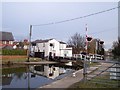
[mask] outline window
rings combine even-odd
[[[68,54],[64,54],[65,58],[67,55]]]
[[[7,42],[6,41],[2,41],[3,44],[7,44]]]
[[[50,44],[51,48],[53,45],[51,42]]]
[[[13,44],[13,42],[11,41],[9,41],[9,44]]]
[[[5,44],[5,41],[2,41],[2,44]]]

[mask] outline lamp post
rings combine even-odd
[[[29,41],[28,54],[28,58],[27,62],[31,61],[29,59],[31,51],[31,41],[32,29],[32,25],[30,25],[30,29],[29,36]]]

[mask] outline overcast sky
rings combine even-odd
[[[16,40],[21,40],[25,38],[28,38],[29,32],[29,25],[35,25],[47,23],[55,22],[78,17],[105,10],[118,6],[118,3],[116,2],[70,2],[3,2],[2,5],[2,30],[12,32]],[[59,24],[55,24],[46,26],[38,26],[40,27],[33,26],[32,33],[32,40],[39,39],[43,39],[54,38],[58,40],[62,40],[66,42],[73,34],[77,32],[81,34],[83,36],[85,36],[85,24],[89,25],[88,26],[88,36],[92,36],[94,38],[98,38],[105,41],[105,48],[107,49],[111,47],[112,46],[112,42],[117,40],[118,38],[118,9],[116,9],[114,10],[96,15],[85,18],[80,19],[72,21]]]

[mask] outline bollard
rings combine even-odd
[[[73,77],[76,77],[75,73],[73,73]]]
[[[90,65],[91,63],[91,56],[90,58]]]

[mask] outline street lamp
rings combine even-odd
[[[92,37],[87,37],[87,41],[90,42],[92,39]]]
[[[100,44],[103,45],[104,43],[104,41],[100,41]]]

